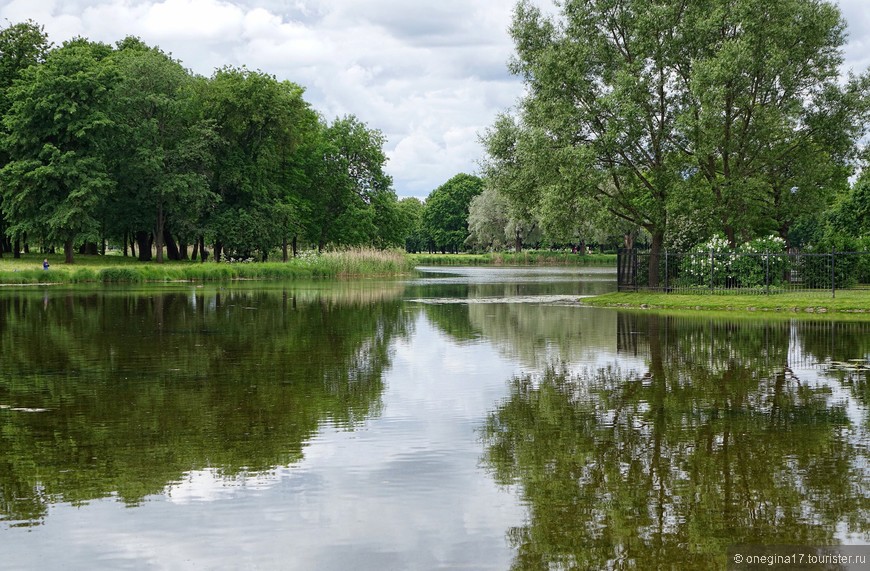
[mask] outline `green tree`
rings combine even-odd
[[[484,190],[472,199],[469,206],[468,225],[469,235],[465,243],[476,249],[483,249],[491,251],[502,250],[508,243],[506,232],[510,219],[509,210],[510,206],[507,198],[489,185],[485,185]]]
[[[293,171],[291,161],[302,132],[299,125],[309,110],[302,97],[303,88],[288,81],[277,81],[274,77],[242,68],[225,67],[215,72],[201,95],[203,117],[215,125],[219,139],[210,176],[211,191],[221,200],[206,222],[215,237],[215,255],[218,260],[224,248],[232,255],[249,256],[255,251],[265,257],[271,248],[281,243],[287,221],[286,206],[292,202],[287,196]],[[257,226],[249,227],[250,221],[255,221]]]
[[[738,234],[765,232],[772,226],[787,227],[794,211],[785,204],[794,200],[791,189],[804,204],[816,204],[849,173],[848,164],[864,124],[864,79],[858,79],[841,88],[837,82],[844,28],[836,6],[815,0],[789,0],[772,4],[741,0],[663,2],[644,0],[614,3],[608,0],[571,0],[562,4],[560,18],[545,17],[539,9],[526,0],[517,5],[511,31],[518,53],[510,68],[525,79],[529,93],[523,102],[522,121],[546,140],[539,152],[559,156],[569,192],[594,198],[613,214],[649,231],[651,243],[650,285],[658,285],[658,260],[669,228],[668,219],[673,203],[692,193],[711,208],[722,230],[734,244]]]
[[[404,244],[406,251],[413,253],[421,252],[426,246],[425,238],[422,228],[422,218],[424,207],[423,203],[416,197],[407,197],[398,201],[398,211],[399,223],[402,228],[402,234],[404,238]]]
[[[456,175],[439,187],[431,192],[426,201],[423,216],[423,226],[431,242],[431,246],[442,251],[458,252],[463,246],[469,234],[468,227],[469,208],[472,199],[483,191],[483,180],[479,177],[463,173]]]
[[[111,90],[117,76],[113,65],[106,59],[112,50],[108,45],[75,39],[50,52],[42,65],[28,67],[22,73],[20,81],[7,91],[10,107],[4,118],[5,132],[1,143],[10,160],[0,171],[5,212],[11,222],[8,231],[16,235],[39,236],[49,243],[63,243],[66,263],[73,263],[73,247],[78,240],[97,240],[100,224],[96,216],[102,202],[114,184],[107,168],[106,154],[110,151],[113,125],[108,113]]]
[[[353,245],[378,242],[378,222],[376,215],[379,209],[383,212],[396,200],[391,177],[383,171],[387,159],[383,149],[385,138],[379,130],[370,128],[353,115],[335,120],[323,128],[321,141],[320,160],[313,177],[310,193],[309,235],[321,250],[329,243]],[[395,241],[391,236],[386,242]]]
[[[215,137],[208,124],[196,118],[192,77],[180,64],[158,49],[150,47],[134,37],[118,43],[118,50],[111,58],[118,71],[118,80],[112,92],[112,116],[118,128],[114,158],[117,187],[113,220],[121,222],[118,234],[135,233],[140,237],[139,249],[140,259],[150,259],[151,248],[145,237],[153,234],[158,264],[163,262],[164,238],[169,234],[168,227],[174,223],[179,227],[190,224],[206,205],[214,202],[207,184],[206,175]]]
[[[6,91],[19,79],[26,68],[43,62],[51,46],[42,26],[28,20],[26,22],[10,25],[0,31],[0,118],[8,113],[11,103]],[[2,193],[0,193],[0,258],[4,251],[12,250],[15,257],[20,257],[20,236],[15,236],[14,247],[7,238],[6,229],[9,225],[5,217],[2,205]],[[0,168],[9,162],[9,154],[0,148]],[[5,126],[0,125],[0,130],[5,131]]]

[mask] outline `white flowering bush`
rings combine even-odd
[[[773,235],[748,242],[741,245],[736,249],[732,249],[727,240],[719,234],[704,243],[697,245],[693,252],[684,256],[680,262],[678,285],[685,287],[698,286],[720,288],[741,288],[763,287],[769,278],[771,285],[778,284],[783,280],[789,265],[788,257],[785,253],[785,241],[780,237]]]
[[[785,240],[775,234],[770,236],[753,240],[740,245],[737,249],[737,253],[740,254],[732,264],[732,271],[740,287],[762,287],[767,284],[776,285],[782,283],[789,265],[788,257],[785,253]]]
[[[730,265],[736,257],[735,252],[731,249],[727,240],[723,237],[717,235],[706,242],[696,246],[693,251],[683,256],[680,262],[678,285],[685,287],[696,286],[710,287],[712,282],[712,287],[725,287],[734,279],[730,271]]]

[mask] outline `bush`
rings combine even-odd
[[[788,256],[784,253],[785,241],[774,234],[765,238],[756,239],[741,245],[736,249],[731,249],[727,240],[721,236],[716,236],[704,243],[697,246],[695,251],[681,257],[678,268],[678,277],[675,285],[682,287],[747,288],[761,288],[768,284],[773,285],[782,284],[790,265]]]
[[[856,285],[860,280],[862,271],[868,263],[865,256],[850,255],[845,253],[863,251],[863,244],[858,239],[840,234],[828,234],[816,244],[808,246],[800,257],[798,268],[802,283],[809,287],[826,288],[831,288],[831,251],[842,254],[835,256],[833,267],[834,279],[834,287],[839,288],[847,288]]]
[[[739,287],[747,288],[781,284],[790,265],[788,257],[785,253],[785,241],[778,236],[772,235],[765,238],[759,238],[743,244],[737,248],[738,255],[731,265],[731,272]]]

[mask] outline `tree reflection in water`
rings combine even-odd
[[[257,290],[193,289],[188,292],[78,294],[73,292],[0,297],[0,424],[0,520],[19,526],[40,523],[53,502],[80,504],[112,495],[131,506],[181,480],[188,471],[208,469],[229,480],[300,461],[305,444],[326,423],[349,429],[380,411],[384,372],[390,365],[390,341],[409,332],[412,317],[401,310],[400,290],[366,290],[339,284],[314,290]]]
[[[838,544],[845,533],[867,540],[870,488],[866,439],[867,403],[853,389],[851,406],[825,382],[800,378],[792,372],[790,358],[831,360],[831,353],[820,352],[826,328],[789,322],[735,322],[654,315],[620,314],[619,350],[646,355],[648,370],[641,372],[623,372],[618,366],[575,374],[552,368],[540,375],[512,379],[509,396],[488,418],[484,428],[485,462],[501,485],[519,485],[530,516],[527,524],[510,530],[509,539],[517,550],[514,569],[724,568],[726,548],[733,544]],[[867,351],[868,326],[840,329],[839,345]],[[850,334],[861,336],[861,340],[841,338]]]

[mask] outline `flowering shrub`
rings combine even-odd
[[[729,267],[736,257],[725,238],[721,236],[715,236],[706,242],[695,247],[694,251],[683,256],[679,266],[679,276],[678,285],[683,286],[711,286],[711,278],[713,287],[725,287],[733,278]]]
[[[737,253],[740,254],[732,264],[732,270],[740,287],[762,287],[767,284],[776,285],[782,283],[789,265],[788,257],[785,253],[785,240],[778,236],[772,235],[765,238],[759,238],[743,244],[737,248]]]
[[[695,251],[682,257],[679,265],[677,285],[685,287],[698,286],[720,288],[741,288],[762,287],[769,281],[771,285],[781,283],[785,277],[789,264],[788,257],[785,253],[785,241],[778,236],[772,235],[742,244],[736,249],[731,249],[727,240],[721,236],[715,236],[706,242],[695,247]]]

